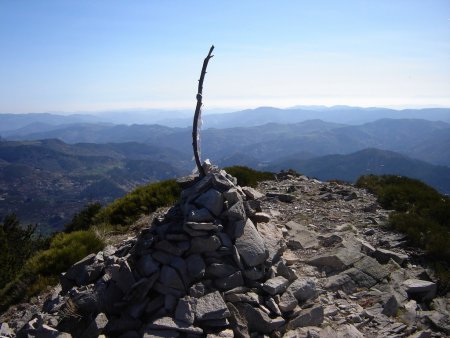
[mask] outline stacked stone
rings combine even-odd
[[[311,280],[299,279],[282,258],[285,245],[282,232],[277,226],[268,222],[271,217],[261,211],[260,200],[264,196],[250,187],[239,187],[235,179],[222,170],[209,167],[206,177],[186,179],[181,183],[184,188],[179,202],[135,239],[130,239],[117,248],[110,246],[96,255],[92,254],[74,265],[61,277],[62,293],[48,302],[45,309],[50,313],[76,313],[61,317],[55,330],[82,337],[96,337],[100,334],[115,337],[145,337],[210,336],[248,337],[253,333],[279,335],[292,322],[295,327],[301,325],[318,325],[323,319],[323,310],[313,308],[299,313],[297,305],[316,297],[315,285]],[[28,333],[38,332],[43,327],[36,323],[35,327],[28,327]]]

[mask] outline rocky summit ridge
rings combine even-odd
[[[90,255],[75,264],[61,276],[61,283],[44,301],[42,307],[28,306],[17,307],[1,318],[0,337],[182,337],[443,337],[450,334],[449,311],[449,296],[437,296],[437,282],[432,272],[419,263],[417,250],[406,247],[405,237],[384,228],[389,212],[380,208],[372,194],[349,185],[332,182],[323,182],[290,172],[281,172],[275,181],[264,181],[256,189],[238,186],[235,178],[213,166],[205,165],[206,176],[179,179],[183,189],[178,203],[157,217],[136,237],[129,238],[118,245],[109,245],[101,252]]]

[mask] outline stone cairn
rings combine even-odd
[[[213,166],[204,165],[206,176],[185,178],[181,184],[184,189],[179,203],[174,206],[162,217],[158,218],[136,238],[125,241],[118,247],[107,246],[103,252],[90,255],[70,268],[61,278],[62,292],[47,301],[43,309],[48,313],[65,313],[55,328],[39,325],[38,320],[27,324],[22,332],[47,331],[62,334],[69,331],[74,337],[96,337],[101,334],[111,337],[247,337],[264,334],[276,336],[297,322],[323,319],[323,310],[319,307],[319,312],[295,317],[292,312],[298,305],[316,297],[315,283],[310,280],[298,278],[282,257],[285,246],[282,232],[277,226],[267,222],[270,217],[261,211],[259,199],[264,196],[253,188],[238,186],[235,178]]]

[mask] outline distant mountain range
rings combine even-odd
[[[271,107],[264,107],[224,113],[217,109],[206,110],[203,115],[204,129],[211,128],[223,129],[227,128],[260,126],[268,123],[289,124],[318,119],[328,122],[343,124],[357,125],[386,118],[397,119],[425,119],[431,121],[437,121],[450,122],[450,108],[434,108],[397,110],[377,107],[367,108],[344,106],[327,107],[323,106],[297,106],[286,109],[282,109]],[[157,124],[172,127],[192,127],[193,110],[182,110],[140,109],[136,110],[108,111],[93,113],[79,113],[67,115],[44,113],[18,114],[0,114],[0,132],[2,136],[6,136],[5,132],[9,132],[32,125],[35,132],[51,130],[54,126],[67,124],[80,123],[123,124],[129,125],[134,124]],[[43,129],[38,131],[39,127]]]
[[[269,123],[261,126],[220,129],[210,128],[201,131],[203,155],[217,161],[240,153],[247,157],[247,161],[256,160],[253,166],[261,162],[267,162],[301,153],[307,153],[311,156],[321,156],[331,154],[346,154],[368,148],[375,148],[394,151],[438,165],[450,165],[450,124],[445,122],[413,119],[383,119],[359,125],[347,125],[317,120],[311,120],[297,123],[285,124]],[[4,133],[10,140],[36,140],[50,138],[56,138],[68,143],[89,142],[87,143],[136,142],[176,149],[184,154],[191,153],[191,128],[173,128],[157,125],[112,125],[79,123],[77,124],[63,125],[53,129],[39,132],[22,128],[17,132]]]
[[[189,174],[195,166],[192,160],[192,138],[191,127],[183,127],[184,112],[175,112],[171,123],[181,127],[173,127],[156,124],[116,124],[107,119],[108,114],[94,116],[81,114],[66,116],[50,114],[0,114],[0,220],[8,213],[16,212],[23,222],[39,222],[47,232],[58,230],[79,210],[93,200],[108,203],[136,186],[148,182]],[[204,116],[205,123],[201,133],[201,157],[221,166],[244,165],[258,169],[277,170],[291,168],[320,179],[340,179],[354,182],[362,174],[398,174],[420,179],[446,194],[450,194],[450,109],[432,109],[395,111],[387,109],[344,107],[319,107],[313,106],[288,109],[262,108],[232,113]],[[167,120],[169,115],[140,111],[139,119],[143,120],[151,115],[153,119]],[[116,115],[116,121],[126,117],[133,120],[135,111],[126,115]],[[397,118],[375,118],[388,116]]]

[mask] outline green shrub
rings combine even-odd
[[[237,179],[238,185],[245,186],[256,187],[258,182],[268,180],[274,180],[274,174],[270,172],[265,172],[257,171],[253,169],[243,166],[233,166],[224,168],[227,173],[233,176]]]
[[[123,197],[118,199],[100,211],[95,218],[95,223],[108,223],[116,225],[129,225],[138,219],[140,215],[147,214],[156,210],[157,208],[175,203],[178,199],[181,192],[181,189],[178,183],[174,180],[167,180],[140,187]]]
[[[86,230],[90,228],[90,226],[94,224],[94,218],[99,212],[102,207],[101,203],[97,202],[90,204],[83,209],[75,215],[73,217],[71,222],[65,225],[65,232],[71,232],[81,230]]]
[[[406,234],[411,245],[425,249],[427,253],[433,260],[433,264],[441,282],[441,286],[444,290],[450,286],[450,275],[447,270],[450,264],[450,199],[419,180],[396,176],[378,176],[371,175],[360,177],[356,183],[358,187],[367,189],[375,194],[381,206],[387,209],[396,210],[389,216],[389,223],[393,228]]]
[[[49,285],[56,284],[60,273],[66,271],[70,266],[91,253],[95,253],[101,250],[104,245],[102,241],[92,230],[86,231],[78,231],[70,233],[59,233],[53,237],[47,250],[40,251],[35,255],[27,260],[22,268],[13,280],[0,290],[0,311],[6,310],[11,305],[24,300],[43,291]]]

